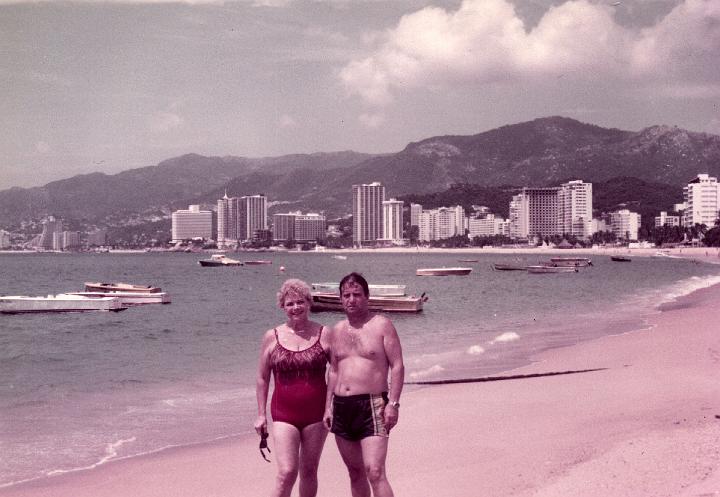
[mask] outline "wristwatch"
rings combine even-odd
[[[390,400],[389,405],[397,409],[400,407],[400,403],[397,401],[391,401]]]

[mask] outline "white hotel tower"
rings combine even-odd
[[[238,197],[228,197],[226,193],[223,198],[218,200],[217,212],[218,216],[218,246],[222,247],[244,241],[252,240],[254,235],[258,231],[268,229],[267,210],[267,197],[263,195],[257,195]]]
[[[180,210],[173,212],[171,216],[172,224],[172,242],[176,242],[196,238],[202,238],[208,240],[212,238],[212,211],[200,210],[200,205],[190,205],[187,210]]]
[[[716,177],[711,177],[707,174],[698,174],[697,177],[690,181],[683,189],[684,199],[686,207],[683,217],[683,225],[689,227],[698,224],[704,224],[711,229],[718,218],[720,207],[720,187]]]
[[[383,202],[383,239],[394,244],[398,244],[402,243],[403,237],[403,210],[404,202],[395,199],[391,199]]]
[[[358,247],[367,244],[374,245],[383,235],[383,203],[385,199],[385,187],[378,182],[374,182],[369,184],[360,184],[352,186],[352,200],[353,204],[352,208],[353,220],[353,244]]]
[[[527,238],[535,236],[548,236],[569,234],[585,239],[591,236],[592,208],[592,184],[577,180],[563,184],[559,187],[523,188],[521,193],[513,197],[510,206],[510,236],[516,238]]]

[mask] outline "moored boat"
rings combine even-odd
[[[577,266],[558,266],[536,265],[526,266],[527,272],[533,274],[541,274],[564,273],[573,273],[579,271]]]
[[[525,271],[527,266],[523,265],[511,264],[500,263],[496,263],[492,265],[494,270],[505,271]]]
[[[102,292],[98,291],[90,292],[68,292],[67,295],[75,295],[87,297],[92,297],[96,298],[101,297],[113,297],[118,299],[124,305],[132,305],[130,306],[149,304],[167,304],[171,303],[170,296],[165,292],[148,293],[134,292]]]
[[[406,285],[398,284],[368,284],[371,297],[372,296],[402,296],[406,295]],[[311,289],[316,292],[325,293],[339,293],[339,282],[323,282],[321,283],[311,283]]]
[[[422,311],[424,302],[429,299],[423,294],[419,297],[413,296],[375,296],[371,295],[368,299],[368,310],[376,312],[395,312],[416,313]],[[313,292],[311,310],[315,312],[328,311],[343,311],[342,302],[339,293]]]
[[[147,285],[139,285],[117,282],[113,283],[91,282],[84,282],[85,290],[91,292],[95,291],[112,292],[129,292],[152,293],[156,293],[161,292],[161,288]]]
[[[586,257],[552,257],[547,265],[551,265],[559,267],[561,266],[578,267],[590,266],[592,263],[591,259]]]
[[[611,256],[611,260],[617,262],[631,262],[631,258],[624,256]]]
[[[8,314],[31,313],[107,311],[118,312],[129,308],[116,297],[90,297],[68,294],[58,294],[45,296],[0,296],[0,313]]]
[[[472,272],[472,268],[462,267],[444,267],[440,268],[420,268],[416,270],[416,276],[436,276],[459,275],[466,275]]]
[[[228,257],[223,254],[212,254],[210,259],[199,260],[197,263],[204,267],[236,266],[242,266],[243,262]]]

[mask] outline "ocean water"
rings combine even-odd
[[[405,283],[410,293],[429,295],[424,311],[416,315],[390,315],[402,339],[408,382],[479,377],[494,374],[528,363],[533,355],[543,350],[643,327],[643,317],[679,296],[720,281],[720,266],[669,258],[635,257],[631,263],[612,263],[607,255],[593,257],[593,266],[572,274],[539,275],[491,270],[492,262],[536,263],[547,255],[385,253],[356,253],[341,261],[323,253],[262,253],[261,258],[274,260],[272,265],[202,269],[197,263],[203,254],[112,254],[0,254],[0,295],[42,295],[82,289],[84,281],[119,281],[160,286],[172,296],[172,304],[137,307],[118,313],[0,315],[0,487],[97,466],[108,461],[252,432],[255,413],[254,383],[259,341],[264,331],[282,322],[285,315],[275,305],[275,295],[284,278],[297,277],[310,282],[337,281],[351,270],[363,273],[371,283]],[[469,276],[415,277],[416,267],[471,265],[475,270]],[[330,326],[343,316],[336,313],[318,313],[312,318]],[[478,258],[478,262],[460,263],[463,258]],[[249,253],[238,258],[256,258]]]

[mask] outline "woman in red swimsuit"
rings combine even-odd
[[[318,487],[317,474],[320,457],[328,431],[322,423],[326,399],[327,334],[323,325],[308,319],[312,299],[309,286],[301,280],[291,279],[284,282],[278,294],[278,304],[288,317],[285,323],[266,332],[262,342],[258,368],[256,391],[258,406],[258,417],[255,423],[255,430],[261,435],[267,432],[267,419],[266,410],[271,372],[274,377],[274,389],[271,402],[271,414],[273,421],[274,454],[278,465],[278,475],[272,497],[289,497],[299,474],[299,497],[316,497]]]

